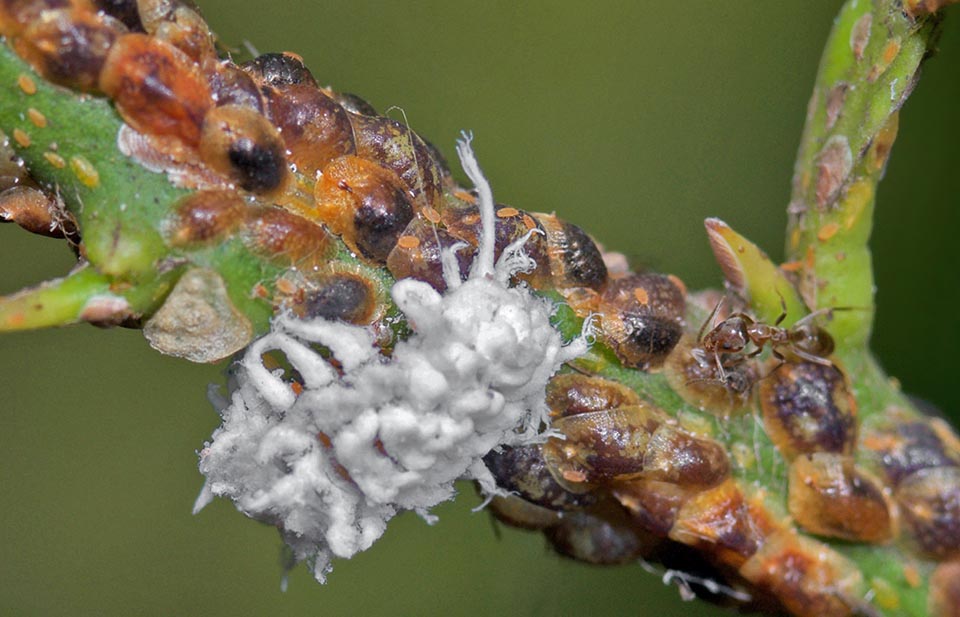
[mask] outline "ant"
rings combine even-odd
[[[815,319],[822,315],[831,316],[834,310],[849,310],[845,308],[826,308],[815,311],[804,317],[788,328],[779,327],[787,315],[786,303],[781,296],[781,313],[773,325],[761,323],[743,312],[734,312],[705,333],[708,324],[713,324],[724,300],[719,301],[698,332],[698,345],[692,352],[700,363],[706,363],[705,354],[712,353],[722,382],[728,383],[727,371],[760,354],[769,343],[772,355],[783,364],[791,356],[814,363],[835,368],[833,362],[828,359],[835,347],[833,338],[826,330],[816,325]],[[746,352],[750,344],[755,348]]]

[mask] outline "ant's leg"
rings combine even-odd
[[[779,298],[781,307],[781,313],[774,323],[775,328],[786,318],[787,314],[787,308],[785,300],[781,293],[777,290],[777,294]]]
[[[833,362],[827,358],[820,357],[797,348],[792,348],[792,353],[804,360],[824,366],[830,367],[839,370]]]
[[[722,305],[724,299],[722,296],[715,306],[708,318],[704,322],[699,330],[697,339],[698,343],[702,341],[704,333],[708,324],[713,325],[715,319]]]

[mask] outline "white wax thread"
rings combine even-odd
[[[207,480],[194,508],[198,511],[215,496],[229,497],[244,514],[279,527],[296,560],[311,562],[316,579],[324,581],[333,557],[347,558],[369,547],[385,530],[386,522],[401,510],[414,510],[430,523],[436,520],[428,509],[453,497],[456,479],[475,479],[487,495],[501,493],[481,458],[495,448],[541,442],[551,433],[544,391],[549,379],[561,365],[588,350],[584,335],[566,345],[549,320],[555,307],[523,286],[509,287],[510,276],[536,266],[522,248],[529,234],[509,245],[494,263],[494,199],[465,135],[457,147],[463,167],[477,186],[483,227],[477,259],[467,280],[461,282],[453,247],[443,250],[442,263],[448,290],[442,295],[424,282],[408,279],[396,282],[391,293],[415,334],[397,344],[390,359],[382,356],[369,329],[321,319],[302,321],[289,316],[275,318],[270,333],[253,343],[236,367],[229,399],[215,402],[224,420],[200,454],[200,468]],[[263,353],[278,350],[302,377],[303,391],[298,396],[280,372],[263,365]],[[315,349],[326,348],[339,363],[341,375]]]

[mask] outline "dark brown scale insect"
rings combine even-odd
[[[316,88],[317,82],[298,55],[288,53],[267,53],[241,65],[242,69],[247,72],[262,85],[278,87],[294,85],[303,85]]]
[[[174,136],[194,147],[199,143],[204,117],[214,102],[205,78],[190,58],[168,43],[144,34],[132,33],[120,37],[110,51],[100,77],[99,88],[113,99],[118,111],[127,123],[136,130],[145,134]]]
[[[328,164],[315,187],[316,210],[310,214],[312,218],[323,223],[334,233],[338,234],[351,249],[368,258],[381,263],[385,261],[416,212],[399,178],[390,170],[379,165],[375,162],[355,156],[343,156]]]
[[[325,93],[332,98],[347,111],[354,114],[363,115],[376,116],[377,112],[374,106],[360,96],[350,93],[339,93],[325,90]]]
[[[600,411],[626,406],[641,405],[641,399],[635,391],[617,382],[601,378],[575,373],[556,375],[549,382],[546,391],[546,402],[554,417],[565,417],[584,413]]]
[[[808,532],[818,535],[858,542],[882,543],[893,537],[893,523],[890,508],[880,483],[875,480],[856,467],[851,457],[829,453],[816,453],[797,457],[791,464],[789,474],[788,508],[795,521]]]
[[[749,406],[754,387],[759,378],[759,371],[755,362],[745,359],[721,371],[715,362],[701,362],[694,356],[695,343],[691,336],[684,335],[666,360],[664,372],[672,389],[686,401],[704,411],[723,417],[745,409]]]
[[[891,484],[895,486],[912,473],[922,469],[960,465],[960,450],[950,446],[957,440],[948,426],[941,420],[934,418],[916,420],[907,419],[871,430],[862,440],[864,447],[872,453]]]
[[[532,271],[520,273],[515,278],[529,282],[534,289],[541,289],[550,284],[550,268],[545,237],[542,227],[530,215],[509,206],[497,205],[496,212],[494,250],[494,258],[498,259],[507,247],[525,236],[529,235],[523,246],[524,253],[533,260],[536,265]],[[481,221],[478,207],[472,205],[448,206],[440,213],[441,219],[447,230],[454,236],[469,243],[473,248],[478,246],[481,233]]]
[[[660,274],[646,273],[629,275],[610,281],[601,294],[599,308],[604,341],[610,345],[625,366],[647,370],[661,365],[679,341],[683,332],[683,317],[685,302],[683,291],[668,277]]]
[[[612,490],[614,496],[631,514],[635,521],[645,529],[660,536],[666,536],[675,523],[680,509],[694,491],[670,482],[641,479],[618,483]]]
[[[258,194],[267,194],[282,188],[289,176],[283,141],[277,129],[263,116],[252,108],[234,105],[223,105],[210,110],[204,119],[199,147],[200,154],[207,165],[243,189]]]
[[[702,438],[695,437],[669,424],[662,424],[652,434],[643,455],[643,474],[645,478],[677,484],[683,486],[704,488],[718,484],[729,475],[730,464],[724,448],[718,443]]]
[[[30,232],[55,238],[67,238],[74,246],[80,242],[75,219],[67,210],[58,195],[46,192],[34,187],[20,184],[0,192],[0,222],[13,222]]]
[[[430,150],[422,139],[406,125],[386,117],[350,114],[350,119],[356,144],[356,153],[360,156],[377,162],[381,165],[395,172],[403,182],[414,202],[420,207],[429,206],[441,211],[442,197],[441,189],[442,173],[439,166],[431,157]]]
[[[723,562],[738,568],[763,545],[765,537],[772,532],[774,525],[767,518],[761,506],[750,503],[733,480],[728,480],[714,488],[694,494],[682,504],[676,515],[676,520],[668,535],[671,539],[688,545],[708,548]]]
[[[553,438],[543,445],[544,457],[558,481],[574,490],[579,485],[641,477],[644,471],[643,460],[647,445],[656,429],[667,420],[667,416],[660,410],[647,405],[632,405],[596,412],[592,412],[559,418],[553,422],[553,427],[565,435],[565,439]]]
[[[427,220],[421,215],[413,219],[407,226],[386,259],[387,268],[396,279],[412,278],[426,282],[442,294],[447,288],[442,266],[441,249],[454,250],[461,281],[466,278],[474,258],[476,249],[468,243],[452,235],[445,229]]]
[[[841,454],[852,454],[857,438],[856,402],[842,373],[832,366],[809,362],[790,363],[782,366],[760,381],[759,396],[765,429],[783,456],[790,460],[801,454],[817,452],[831,452]]]
[[[294,313],[303,318],[321,317],[330,320],[338,320],[357,325],[368,325],[383,317],[387,306],[388,290],[378,281],[366,276],[357,265],[333,263],[317,273],[309,273],[302,299],[290,304]]]
[[[861,573],[850,561],[821,543],[802,537],[791,531],[785,530],[770,535],[759,549],[740,569],[740,575],[761,589],[769,590],[791,614],[801,617],[852,617],[859,613],[865,591]]]
[[[46,11],[28,25],[20,36],[14,40],[14,47],[21,56],[28,61],[47,79],[60,85],[87,92],[96,92],[99,88],[99,78],[109,52],[116,40],[128,30],[121,22],[107,15],[76,8]]]
[[[225,237],[234,233],[244,224],[248,209],[246,202],[235,191],[198,191],[185,196],[177,205],[175,218],[167,224],[167,241],[174,246],[183,246],[196,243],[215,241],[220,241]]]
[[[504,447],[499,451],[491,451],[482,460],[497,482],[497,486],[515,494],[524,501],[551,510],[567,511],[581,509],[597,502],[596,497],[589,493],[574,493],[567,490],[557,482],[549,470],[540,445],[530,445],[518,447]]]
[[[607,271],[600,250],[590,237],[580,228],[570,223],[562,221],[553,215],[537,213],[533,216],[546,232],[546,236],[553,283],[558,290],[573,288],[587,288],[596,292],[600,292],[607,281]]]
[[[592,511],[578,511],[566,513],[557,525],[545,530],[545,535],[559,554],[587,563],[602,565],[615,565],[633,562],[649,552],[649,548],[653,543],[646,533],[636,527],[631,520],[617,504]]]
[[[144,28],[140,18],[139,7],[140,2],[136,0],[94,0],[93,4],[96,9],[122,22],[126,27],[132,31],[144,32]]]
[[[941,564],[936,568],[930,578],[929,602],[928,603],[931,617],[960,617],[960,560]]]
[[[561,513],[533,504],[513,495],[504,497],[497,496],[492,499],[488,507],[496,519],[510,526],[530,530],[542,530],[556,525],[561,519]]]
[[[284,84],[277,82],[278,86],[263,89],[268,101],[268,114],[271,120],[280,131],[290,155],[291,161],[295,163],[299,172],[312,179],[332,161],[341,156],[355,153],[354,134],[349,113],[332,99],[312,85],[301,83]]]
[[[919,470],[904,479],[897,488],[895,494],[905,526],[913,541],[922,553],[939,560],[960,559],[960,467],[938,467]]]
[[[229,62],[219,62],[214,64],[212,69],[206,72],[207,79],[215,102],[217,106],[234,105],[248,107],[262,114],[266,112],[266,105],[259,87],[248,74],[235,65]]]

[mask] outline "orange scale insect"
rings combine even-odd
[[[830,453],[815,453],[797,457],[790,465],[788,485],[788,508],[795,521],[808,532],[817,535],[859,542],[880,543],[891,539],[894,534],[894,521],[890,506],[880,483],[855,466],[851,457]]]
[[[99,79],[109,51],[120,36],[127,32],[127,28],[119,21],[107,15],[79,8],[46,11],[28,25],[19,37],[14,40],[14,46],[17,52],[30,63],[47,79],[60,85],[87,92],[96,92],[99,88]]]
[[[7,37],[17,37],[32,23],[38,21],[44,12],[49,11],[76,8],[85,10],[89,12],[94,12],[91,4],[85,0],[0,0],[0,35]]]
[[[161,10],[142,20],[145,30],[157,38],[168,42],[202,65],[217,61],[217,53],[213,36],[203,18],[194,10],[186,6],[164,0],[159,0],[156,5],[167,5]],[[143,6],[154,3],[150,1],[141,2],[140,16],[145,14]]]
[[[645,404],[639,404],[557,418],[553,423],[553,427],[564,435],[564,439],[552,438],[543,445],[544,457],[557,479],[566,486],[576,487],[583,484],[591,484],[642,477],[644,472],[643,460],[649,443],[656,429],[669,419],[661,410]]]
[[[170,135],[178,138],[188,145],[196,146],[200,140],[204,117],[213,104],[212,96],[204,76],[190,58],[170,44],[144,34],[132,33],[120,37],[109,53],[99,83],[100,89],[113,99],[117,109],[127,123],[137,131],[151,135]]]
[[[369,259],[382,263],[386,260],[416,213],[415,207],[396,174],[372,161],[355,156],[343,156],[330,163],[316,184],[314,193],[317,209],[309,215],[325,224],[333,233],[339,234],[350,249]]]
[[[247,223],[242,229],[246,241],[254,251],[285,264],[307,270],[323,265],[332,259],[336,251],[335,239],[322,227],[311,221],[278,207],[261,206],[257,208],[252,208],[247,216]]]
[[[692,353],[696,348],[694,338],[685,334],[665,361],[664,372],[672,389],[691,405],[717,416],[726,417],[745,410],[749,407],[756,382],[759,380],[759,371],[755,362],[746,360],[726,369],[721,373],[715,362],[702,362]]]
[[[218,241],[233,233],[245,223],[248,207],[243,198],[234,191],[220,191],[211,190],[195,192],[181,199],[176,206],[174,218],[166,224],[167,241],[174,246],[183,246],[199,243]]]
[[[248,107],[262,114],[266,112],[266,103],[259,87],[251,76],[231,62],[224,61],[213,64],[211,68],[205,72],[214,100],[218,106],[233,105]]]
[[[764,510],[751,503],[733,480],[728,479],[714,488],[695,493],[683,503],[676,514],[676,520],[668,535],[673,540],[692,546],[708,549],[724,563],[738,568],[763,545],[765,537],[776,527],[768,518]]]
[[[790,613],[798,617],[850,617],[855,614],[871,614],[875,611],[860,613],[856,610],[863,606],[864,586],[862,575],[855,565],[835,551],[816,541],[802,537],[790,531],[780,531],[768,537],[760,549],[739,570],[741,575],[759,588],[769,590]]]

